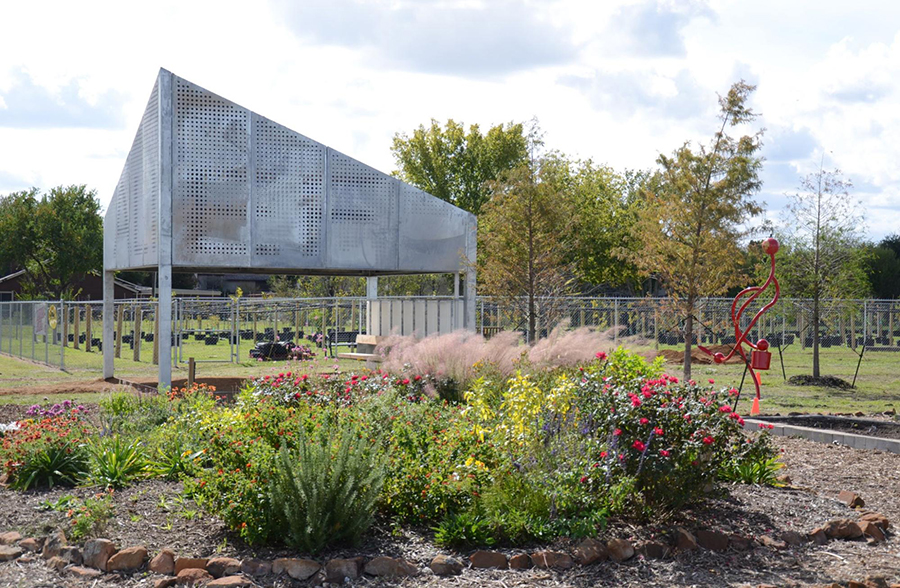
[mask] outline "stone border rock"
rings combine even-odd
[[[900,454],[900,440],[866,436],[829,430],[783,424],[776,422],[767,422],[764,416],[752,419],[746,417],[744,426],[745,430],[754,431],[760,430],[760,425],[764,425],[769,433],[778,436],[797,436],[820,443],[831,444],[835,443],[858,449],[865,449],[878,450]]]
[[[88,539],[81,548],[69,544],[62,529],[46,537],[25,539],[17,532],[0,533],[0,561],[33,562],[40,554],[49,567],[81,579],[97,578],[104,573],[132,574],[144,569],[163,576],[155,581],[154,588],[166,588],[174,586],[206,586],[212,588],[246,588],[257,586],[255,579],[282,575],[317,586],[326,583],[346,583],[364,575],[387,578],[415,577],[425,572],[439,576],[459,575],[467,568],[464,562],[449,555],[439,554],[421,571],[415,562],[383,556],[329,559],[323,563],[308,558],[279,558],[271,561],[249,558],[242,561],[231,557],[195,558],[177,557],[172,549],[163,549],[151,559],[146,547],[136,546],[119,549],[108,539]],[[509,554],[495,550],[475,550],[467,559],[469,568],[515,570],[534,568],[564,570],[607,562],[621,563],[638,556],[648,559],[665,559],[674,553],[704,549],[712,552],[745,551],[758,547],[781,550],[811,542],[822,545],[833,539],[863,539],[872,544],[887,540],[891,523],[884,515],[859,508],[860,520],[836,519],[805,534],[787,530],[778,536],[764,535],[754,538],[732,535],[709,529],[693,531],[680,527],[673,529],[660,540],[631,541],[623,538],[612,538],[605,542],[594,538],[583,539],[570,553],[551,550]],[[852,492],[841,497],[845,503],[863,504],[862,498]]]

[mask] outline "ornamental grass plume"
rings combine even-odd
[[[382,368],[391,373],[407,373],[428,374],[438,379],[452,379],[463,387],[476,378],[479,365],[488,367],[503,377],[511,377],[522,362],[541,368],[568,367],[593,360],[598,352],[611,352],[615,347],[613,330],[599,331],[586,327],[568,330],[568,323],[563,323],[556,327],[549,335],[532,346],[524,344],[521,334],[516,331],[501,332],[488,339],[469,331],[460,330],[447,334],[424,337],[391,335],[379,344],[375,351],[384,358]]]

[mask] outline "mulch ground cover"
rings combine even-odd
[[[502,588],[517,586],[621,586],[628,587],[669,586],[786,586],[823,585],[880,576],[888,582],[900,582],[900,539],[892,535],[884,543],[834,540],[821,547],[813,543],[781,548],[757,546],[750,550],[717,553],[701,549],[659,559],[634,558],[621,564],[607,562],[563,571],[535,569],[521,571],[465,569],[459,577],[438,577],[426,573],[433,556],[449,552],[434,545],[427,530],[395,532],[383,523],[377,523],[364,542],[355,548],[329,551],[314,558],[321,562],[333,557],[378,556],[402,557],[417,564],[423,575],[392,581],[363,576],[353,585],[449,586],[494,586]],[[612,520],[601,536],[637,540],[663,537],[679,525],[692,530],[713,529],[757,539],[765,535],[777,539],[784,531],[795,530],[803,534],[835,518],[856,518],[856,513],[836,499],[841,489],[857,492],[865,499],[866,507],[886,515],[896,525],[900,519],[900,455],[826,445],[803,440],[777,438],[791,485],[781,488],[740,485],[727,486],[723,494],[650,525],[634,525]],[[221,521],[201,511],[193,502],[179,498],[181,484],[150,479],[113,494],[117,511],[103,535],[121,547],[145,545],[153,555],[166,546],[182,556],[285,557],[303,557],[289,550],[251,548],[229,533]],[[0,488],[0,531],[17,530],[25,536],[44,535],[65,522],[65,513],[41,508],[69,494],[85,498],[99,491],[94,487],[21,493]],[[14,561],[0,564],[0,586],[35,587],[151,587],[161,577],[144,571],[130,576],[110,574],[84,581],[53,571],[39,557],[30,562]],[[270,577],[260,586],[306,586],[310,583]],[[559,541],[552,548],[570,552],[575,542]],[[509,553],[530,552],[534,549],[500,549]],[[470,552],[452,554],[464,561]]]

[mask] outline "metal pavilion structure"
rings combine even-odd
[[[159,385],[171,385],[172,329],[172,270],[189,272],[367,276],[367,296],[377,298],[377,275],[456,273],[457,292],[462,281],[463,327],[475,329],[475,288],[476,218],[471,214],[219,96],[161,68],[104,220],[104,287],[103,340],[114,341],[113,288],[115,270],[157,271],[159,300]],[[103,346],[104,377],[114,376],[113,344]]]

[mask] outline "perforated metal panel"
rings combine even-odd
[[[251,271],[271,273],[376,274],[463,271],[463,254],[471,252],[471,234],[475,224],[475,217],[343,154],[269,120],[162,69],[110,207],[105,234],[113,270],[145,267],[159,264],[159,218],[168,219],[168,204],[171,197],[172,267],[212,272]],[[161,146],[159,137],[172,135],[171,141]]]
[[[314,267],[321,267],[324,248],[323,220],[325,213],[325,170],[326,150],[325,146],[254,113],[251,117],[254,160],[254,169],[252,186],[254,246],[252,264],[257,267],[285,267],[297,264]]]
[[[400,189],[399,268],[408,271],[433,272],[438,271],[459,271],[467,252],[466,247],[467,228],[474,225],[474,217],[467,213],[414,187],[401,182]]]
[[[248,209],[250,200],[249,161],[249,112],[176,76],[174,85],[175,149],[175,183],[173,187],[173,266],[213,265],[243,267],[249,266],[251,245]]]
[[[120,269],[151,266],[158,264],[158,215],[159,193],[159,84],[157,80],[154,86],[120,178],[106,213],[105,226],[105,240],[111,239],[107,253],[111,269]]]

